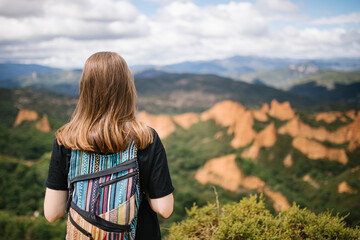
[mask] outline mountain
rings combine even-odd
[[[11,79],[30,74],[34,73],[34,74],[38,73],[49,72],[59,71],[61,70],[57,68],[53,68],[40,65],[32,64],[25,64],[5,63],[1,63],[0,66],[0,81],[4,80]]]
[[[268,58],[249,56],[235,56],[230,58],[205,61],[201,61],[185,62],[181,63],[162,66],[163,69],[173,72],[184,73],[209,74],[213,74],[239,79],[240,75],[246,73],[254,72],[264,70],[268,70],[287,66],[302,61],[287,59]]]
[[[300,77],[306,76],[322,71],[318,66],[312,63],[306,63],[298,65],[293,64],[286,67],[279,68],[265,71],[260,71],[243,74],[240,77],[242,81],[255,83],[260,82],[266,85],[274,87],[278,89],[284,89],[285,87],[290,85],[297,81]]]
[[[238,101],[248,107],[258,108],[265,102],[270,102],[274,97],[281,101],[291,101],[296,108],[308,110],[316,106],[324,104],[321,100],[316,102],[312,99],[291,94],[287,92],[279,90],[266,86],[247,83],[213,75],[181,74],[164,74],[159,76],[151,78],[136,78],[135,82],[138,93],[140,97],[140,109],[144,109],[153,113],[178,113],[190,111],[196,112],[200,112],[210,107],[219,101],[228,100]]]
[[[260,75],[266,75],[266,72],[278,69],[284,69],[289,68],[295,70],[295,68],[301,69],[303,65],[314,66],[320,69],[330,69],[340,71],[360,71],[360,59],[355,58],[339,59],[292,59],[270,58],[251,56],[236,56],[228,58],[205,61],[198,61],[186,62],[162,66],[159,67],[169,71],[181,73],[213,74],[232,78],[238,80],[242,80],[243,75],[246,74],[259,72]],[[250,77],[245,75],[245,79]],[[289,74],[286,71],[285,74]],[[281,76],[281,78],[287,78]],[[265,80],[259,78],[263,81]]]
[[[61,70],[57,71],[45,72],[38,73],[34,73],[12,79],[4,80],[0,82],[0,87],[16,88],[23,87],[30,87],[32,88],[49,90],[54,92],[63,94],[73,96],[77,95],[79,91],[79,84],[82,70]]]
[[[329,90],[331,90],[335,88],[335,84],[345,85],[349,85],[351,84],[360,82],[360,72],[349,72],[329,71],[319,71],[319,72],[312,74],[308,74],[301,77],[294,81],[285,88],[285,89],[289,89],[294,86],[304,84],[311,82],[315,82],[317,86],[323,86],[327,88]]]
[[[145,109],[151,112],[157,112],[176,113],[190,111],[198,112],[207,109],[217,102],[224,100],[232,100],[242,102],[245,106],[252,107],[259,107],[264,102],[269,102],[275,97],[281,101],[290,100],[296,108],[307,109],[325,102],[320,101],[315,102],[308,98],[295,95],[263,85],[251,84],[213,75],[184,74],[168,73],[158,70],[148,70],[135,75],[135,83],[140,99],[140,109]],[[62,71],[34,74],[0,82],[0,86],[5,87],[23,87],[47,90],[67,95],[73,97],[77,95],[79,90],[79,82],[81,74],[81,70],[64,70]]]
[[[302,96],[311,97],[311,98],[330,102],[341,102],[353,104],[359,107],[360,103],[360,73],[354,72],[346,72],[326,71],[322,71],[317,73],[302,77],[292,83],[288,88],[288,92],[298,95]]]
[[[319,100],[326,101],[341,102],[351,104],[358,106],[360,105],[360,82],[346,85],[344,84],[335,84],[333,89],[329,89],[323,86],[319,86],[314,80],[310,82],[296,85],[288,90],[288,92],[301,96],[311,97],[311,98]]]
[[[135,79],[140,78],[150,78],[155,77],[168,73],[168,72],[153,68],[150,68],[150,69],[139,71],[135,71],[134,76]]]

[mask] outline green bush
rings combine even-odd
[[[289,209],[280,213],[276,216],[272,215],[265,207],[263,196],[254,195],[243,199],[237,203],[230,203],[225,205],[220,209],[214,204],[209,204],[199,209],[195,204],[190,210],[187,210],[188,218],[179,223],[176,223],[171,226],[168,239],[173,240],[194,239],[234,239],[238,240],[245,239],[330,239],[360,239],[360,227],[350,228],[346,227],[343,217],[334,216],[328,211],[318,215],[306,209],[301,209],[295,204]]]

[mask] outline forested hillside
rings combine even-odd
[[[175,188],[175,209],[171,218],[165,221],[161,219],[163,233],[168,234],[168,229],[172,223],[184,220],[187,210],[195,203],[200,207],[214,201],[214,185],[222,204],[236,202],[254,193],[263,193],[265,207],[273,214],[289,209],[293,202],[316,213],[332,209],[332,215],[346,216],[345,221],[348,226],[359,226],[360,218],[359,206],[360,198],[360,164],[359,115],[356,110],[352,110],[310,113],[294,109],[291,103],[273,100],[263,103],[261,108],[250,108],[233,101],[222,101],[203,111],[168,115],[164,114],[160,115],[143,111],[139,112],[139,119],[156,129],[163,140],[167,152],[170,170]],[[44,186],[55,130],[69,119],[76,103],[76,99],[44,91],[26,89],[1,89],[0,108],[2,114],[0,146],[1,191],[0,204],[0,225],[7,239],[27,238],[32,239],[63,239],[65,232],[65,219],[51,225],[44,220],[42,207],[44,192]]]

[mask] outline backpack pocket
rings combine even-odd
[[[80,239],[74,236],[88,237],[90,239],[103,239],[105,235],[111,239],[123,239],[126,234],[127,239],[131,239],[135,236],[136,222],[136,218],[140,203],[139,174],[137,166],[136,159],[132,159],[114,167],[88,174],[79,175],[70,180],[70,198],[69,196],[70,205],[68,223],[68,240]]]
[[[130,224],[135,217],[135,210],[137,209],[136,202],[136,189],[131,188],[138,180],[138,172],[134,171],[115,177],[109,178],[110,180],[99,183],[96,198],[94,204],[94,214],[105,220],[122,225],[126,225]],[[108,179],[107,175],[104,179]]]

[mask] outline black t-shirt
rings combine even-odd
[[[149,197],[153,199],[163,197],[173,192],[174,188],[173,188],[169,172],[165,150],[158,135],[154,129],[153,132],[153,143],[143,150],[138,150],[137,154],[140,173],[140,184],[141,190],[149,195]],[[69,150],[63,146],[59,146],[55,138],[53,146],[53,150],[50,162],[48,177],[46,181],[46,187],[56,190],[68,190],[68,174],[66,164],[66,160]],[[151,208],[145,196],[143,199],[139,209],[136,236],[136,240],[151,239],[161,239],[159,224],[156,213]]]

